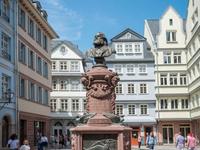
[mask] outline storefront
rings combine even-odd
[[[37,145],[37,141],[39,134],[43,134],[47,136],[49,140],[50,136],[49,131],[49,126],[50,118],[48,116],[44,116],[33,114],[21,112],[19,113],[20,125],[20,142],[22,143],[24,139],[28,139],[31,146],[32,147]]]

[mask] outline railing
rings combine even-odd
[[[1,54],[3,58],[8,59],[6,60],[11,60],[11,56],[6,50],[2,50]]]

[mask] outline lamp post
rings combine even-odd
[[[6,104],[12,103],[12,101],[11,101],[14,95],[14,92],[11,91],[11,89],[7,89],[7,91],[2,94],[3,96],[2,100],[1,98],[0,100],[0,104],[2,104],[4,105],[1,105],[0,110],[3,109]]]

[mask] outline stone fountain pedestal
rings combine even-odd
[[[72,150],[131,150],[131,133],[132,129],[128,127],[121,125],[121,121],[120,117],[114,114],[115,106],[115,100],[116,96],[114,90],[119,80],[119,79],[116,73],[108,70],[106,66],[102,64],[103,65],[99,65],[93,66],[93,68],[84,74],[81,79],[83,83],[87,90],[86,99],[87,97],[87,113],[80,119],[80,123],[76,128],[71,129],[72,135]]]

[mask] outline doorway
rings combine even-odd
[[[163,143],[166,144],[172,144],[174,142],[173,137],[174,134],[173,125],[163,125],[162,130],[163,128]]]
[[[9,118],[6,116],[4,116],[2,122],[2,147],[6,147],[7,145],[7,144],[9,137]]]
[[[131,145],[138,145],[138,135],[140,131],[140,129],[138,128],[133,128],[132,132]]]

